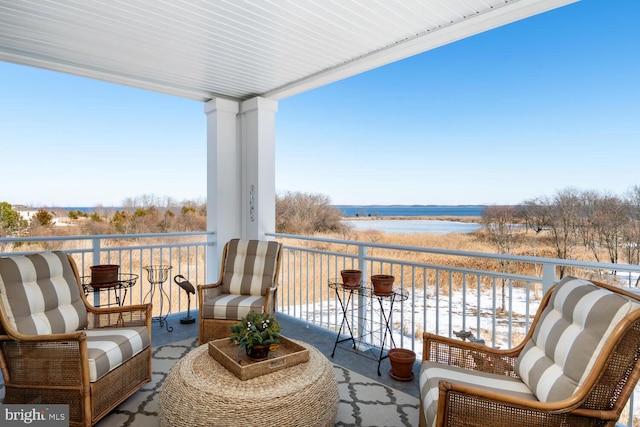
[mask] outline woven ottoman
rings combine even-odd
[[[208,344],[202,345],[191,351],[171,368],[160,392],[159,403],[160,425],[168,427],[225,426],[334,426],[339,401],[337,381],[331,364],[328,359],[312,346],[303,342],[295,341],[309,349],[309,361],[278,371],[242,381],[208,354]]]

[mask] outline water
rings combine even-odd
[[[368,205],[364,206],[348,205],[336,205],[335,207],[341,210],[344,218],[343,222],[356,230],[372,230],[390,233],[403,233],[407,234],[416,233],[446,234],[451,233],[469,233],[481,228],[480,224],[451,221],[435,220],[402,219],[398,220],[388,219],[384,217],[391,217],[448,216],[452,217],[461,216],[469,216],[480,217],[485,206],[477,205],[444,206],[432,205]],[[349,217],[364,218],[353,220]],[[365,219],[370,217],[375,219]]]
[[[481,216],[485,206],[481,205],[455,205],[451,206],[447,205],[335,205],[335,207],[342,211],[344,217],[371,217],[412,216]]]
[[[380,220],[342,220],[345,224],[350,225],[353,229],[362,231],[367,230],[383,231],[389,233],[402,233],[406,234],[419,233],[441,234],[456,233],[467,233],[472,232],[481,228],[481,224],[450,221],[430,220],[388,220],[382,219]]]
[[[478,224],[452,221],[430,220],[419,220],[407,219],[399,220],[383,219],[387,217],[451,216],[449,217],[465,216],[480,217],[485,206],[481,205],[357,205],[334,205],[343,212],[344,222],[356,230],[372,230],[390,233],[427,233],[436,234],[459,233],[470,233],[482,227]],[[75,211],[79,210],[85,213],[93,213],[96,208],[84,207],[67,207],[66,209]],[[366,218],[373,217],[382,219],[350,220],[349,217],[356,218]],[[117,210],[122,208],[107,208]]]

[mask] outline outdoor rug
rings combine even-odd
[[[339,405],[336,426],[416,426],[418,422],[419,399],[394,389],[354,372],[334,364],[334,369],[339,387]],[[96,426],[101,427],[129,426],[138,427],[159,427],[158,408],[159,392],[169,370],[178,360],[197,345],[197,338],[193,338],[153,348],[152,380],[140,390],[99,422]],[[4,386],[0,382],[0,401],[4,396]]]

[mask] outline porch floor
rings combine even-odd
[[[333,359],[331,355],[334,345],[336,334],[279,312],[277,316],[282,329],[282,334],[287,337],[304,341],[314,346],[332,362],[407,394],[419,398],[419,387],[418,378],[420,366],[419,360],[414,365],[414,379],[408,382],[395,380],[389,376],[390,364],[388,359],[382,360],[380,369],[381,377],[377,373],[378,361],[357,353],[349,349],[349,343],[339,344]],[[153,322],[152,339],[152,345],[156,346],[198,336],[198,328],[197,313],[192,313],[192,317],[196,317],[196,323],[187,325],[179,323],[179,319],[185,316],[185,313],[168,316],[169,324],[174,330],[169,333],[165,328],[161,328],[158,322]]]

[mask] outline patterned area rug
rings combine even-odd
[[[354,372],[334,364],[334,370],[338,381],[340,398],[336,426],[369,426],[373,427],[390,426],[417,426],[418,420],[419,400],[403,392],[394,389]],[[159,346],[153,349],[152,381],[100,421],[96,426],[101,427],[129,426],[138,427],[159,427],[158,408],[158,398],[161,386],[169,370],[178,360],[197,345],[197,337],[175,343]],[[0,402],[4,395],[4,386],[0,381]]]

